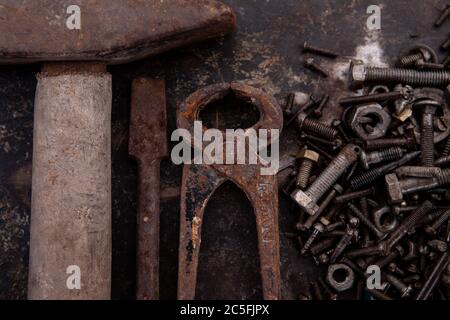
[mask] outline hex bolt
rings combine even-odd
[[[402,158],[394,162],[389,163],[380,167],[374,168],[367,171],[353,178],[350,182],[352,189],[356,190],[364,187],[370,184],[374,181],[383,176],[389,172],[403,165],[418,156],[420,153],[419,151],[415,151],[407,154]]]
[[[442,225],[450,219],[450,209],[448,209],[443,213],[441,214],[439,218],[430,225],[426,226],[425,228],[425,232],[430,235],[432,236],[436,235],[439,228]]]
[[[367,103],[377,102],[381,102],[389,100],[394,100],[402,98],[405,98],[405,92],[403,91],[391,91],[393,92],[389,92],[377,93],[368,95],[356,96],[341,98],[339,101],[340,105],[344,106],[364,104]]]
[[[391,274],[385,274],[386,280],[394,287],[400,292],[401,296],[402,299],[411,295],[412,287],[409,285],[407,285],[404,283],[399,279],[393,275]]]
[[[356,231],[357,233],[356,229],[351,228],[347,228],[346,232],[345,233],[341,238],[337,244],[335,249],[332,253],[330,257],[330,263],[335,263],[337,259],[344,251],[351,242],[353,237]]]
[[[313,231],[307,240],[305,244],[301,250],[301,254],[304,255],[311,247],[313,243],[319,234],[324,231],[324,227],[321,223],[317,223],[314,225],[314,229]]]
[[[305,41],[303,45],[303,52],[308,52],[317,54],[332,58],[334,58],[338,57],[338,54],[337,53],[330,50],[317,47],[310,44]]]
[[[326,70],[321,66],[315,62],[313,58],[307,58],[304,62],[305,67],[317,73],[326,78],[329,77],[328,71]]]
[[[342,204],[350,201],[356,199],[375,194],[375,189],[376,188],[372,187],[370,188],[353,192],[344,194],[336,197],[335,199],[335,203]]]
[[[362,151],[360,158],[362,166],[367,170],[371,165],[387,161],[392,161],[400,159],[404,154],[405,150],[400,147],[390,147],[392,148],[383,149],[375,151],[369,152]]]
[[[450,15],[450,4],[447,4],[445,8],[442,11],[440,15],[437,19],[434,24],[435,27],[440,27]]]
[[[328,189],[330,189],[348,168],[356,161],[361,150],[358,146],[351,144],[347,144],[341,151],[330,163],[314,181],[306,191],[296,190],[291,194],[292,199],[298,203],[308,214],[313,215],[317,212],[319,208],[317,204],[318,201]]]
[[[298,114],[297,118],[299,129],[312,134],[326,139],[332,141],[337,137],[338,131],[335,129],[318,121],[307,118],[307,114],[302,112]]]
[[[361,223],[363,223],[371,232],[375,234],[378,239],[384,238],[385,234],[376,227],[369,218],[364,215],[356,206],[351,203],[346,204],[348,207],[355,216],[360,219]]]
[[[449,250],[445,251],[439,259],[429,275],[426,281],[423,285],[420,291],[416,296],[416,300],[427,300],[430,294],[438,282],[442,274],[447,267],[450,262]]]
[[[412,137],[404,136],[405,137],[391,138],[387,138],[377,139],[365,141],[365,148],[369,151],[393,147],[413,148],[415,145],[415,141]]]
[[[324,199],[320,205],[318,211],[313,215],[309,216],[304,225],[305,228],[308,229],[315,223],[322,213],[328,206],[335,197],[339,194],[343,192],[343,188],[340,185],[336,184]]]
[[[352,62],[350,74],[351,86],[354,88],[359,88],[368,83],[391,84],[401,83],[405,85],[428,87],[443,87],[450,84],[450,71],[439,70],[427,71],[409,69],[395,68],[367,67],[361,62]]]
[[[297,176],[296,182],[296,186],[302,190],[306,188],[314,165],[318,162],[319,158],[319,154],[313,150],[303,149],[298,156],[300,159],[300,163]]]
[[[438,106],[441,106],[438,102],[431,100],[424,100],[415,104],[415,106],[422,106],[423,108],[422,118],[421,137],[420,137],[422,164],[423,166],[432,167],[434,164],[434,134],[433,121],[434,115]]]
[[[426,199],[421,205],[403,220],[399,227],[396,228],[389,236],[387,240],[383,241],[384,250],[384,254],[387,255],[389,254],[393,246],[395,246],[408,232],[410,230],[414,228],[426,214],[430,212],[433,206],[431,202]]]

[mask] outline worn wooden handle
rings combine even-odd
[[[111,251],[111,128],[111,99],[112,95],[111,76],[102,65],[74,63],[47,66],[38,76],[35,107],[32,193],[30,255],[28,299],[110,299]]]

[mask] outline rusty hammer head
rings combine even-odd
[[[176,47],[226,34],[235,28],[235,15],[229,7],[214,0],[197,0],[193,1],[179,0],[162,1],[158,0],[77,0],[75,6],[72,0],[21,0],[4,0],[0,5],[0,63],[29,63],[41,61],[99,61],[111,64],[123,63],[160,53]]]

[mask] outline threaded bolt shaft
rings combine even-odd
[[[419,52],[418,53],[410,54],[402,57],[399,62],[400,62],[400,66],[404,67],[414,65],[418,60],[423,59],[423,55]]]
[[[435,235],[441,225],[449,220],[450,216],[450,209],[448,209],[440,215],[438,219],[434,221],[431,225],[425,227],[425,231],[430,235]]]
[[[305,244],[301,250],[301,254],[304,255],[311,247],[313,243],[317,237],[322,231],[323,233],[324,228],[322,224],[319,223],[314,225],[314,229],[313,231],[307,240]]]
[[[390,235],[388,239],[384,241],[384,248],[385,254],[389,254],[391,248],[403,238],[410,229],[414,228],[416,224],[430,212],[432,208],[432,204],[430,201],[426,200],[415,210],[407,217],[403,221]]]
[[[422,165],[428,167],[434,166],[434,136],[433,119],[435,111],[435,108],[430,106],[425,108],[422,117],[421,142],[421,149]]]
[[[298,120],[299,118],[299,123],[300,129],[312,134],[326,139],[331,141],[335,139],[338,135],[338,131],[335,129],[318,121],[306,118],[306,115],[299,115]]]
[[[378,229],[372,222],[369,218],[364,215],[356,206],[351,203],[347,204],[349,208],[356,217],[360,219],[361,223],[362,223],[372,232],[379,238],[382,238],[385,234]]]
[[[368,151],[375,150],[392,147],[397,147],[397,146],[406,148],[410,148],[414,147],[415,143],[414,139],[411,137],[400,137],[398,138],[389,138],[381,139],[369,140],[365,142],[366,148]]]
[[[312,160],[305,158],[304,157],[301,161],[298,171],[296,182],[297,187],[298,187],[303,190],[307,187],[308,183],[314,164]]]
[[[309,52],[318,54],[329,57],[334,58],[335,58],[339,55],[337,53],[330,50],[317,47],[310,44],[306,42],[304,42],[303,47],[303,52]]]
[[[361,156],[361,160],[365,168],[368,169],[371,165],[386,161],[393,161],[399,159],[403,156],[404,152],[403,148],[396,146],[398,147],[393,147],[379,150],[370,152],[370,153],[363,152]]]
[[[330,258],[330,263],[335,263],[337,259],[344,251],[347,246],[351,243],[351,239],[353,238],[355,231],[354,229],[349,228],[341,238],[332,254]]]
[[[450,155],[450,136],[448,137],[447,138],[441,155],[443,157]]]

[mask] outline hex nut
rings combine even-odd
[[[388,193],[390,200],[390,202],[394,204],[401,203],[403,200],[403,195],[401,190],[400,183],[396,174],[394,173],[390,173],[392,174],[387,174],[385,177],[385,182]]]
[[[306,193],[299,189],[297,189],[291,194],[291,198],[304,210],[310,215],[313,215],[318,211],[319,207]]]
[[[376,139],[382,137],[386,134],[388,128],[391,122],[391,116],[384,110],[382,106],[377,103],[370,103],[356,107],[354,111],[351,115],[348,122],[350,127],[361,139],[365,140],[369,140]],[[368,116],[376,117],[377,122],[373,129],[370,133],[365,130],[362,125],[359,121],[359,119]]]
[[[345,291],[349,289],[353,286],[355,276],[353,271],[348,265],[341,263],[333,264],[329,266],[327,274],[327,281],[333,289],[339,292]],[[342,280],[338,279],[337,280],[335,276],[336,272],[342,270],[346,277]]]
[[[314,162],[318,162],[319,158],[319,154],[313,150],[303,149],[303,151],[302,149],[298,155],[299,158],[303,158],[308,159]]]

